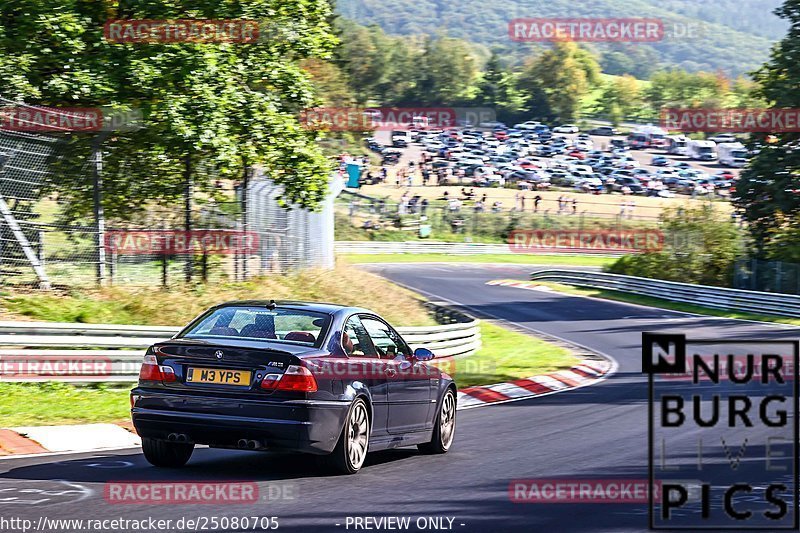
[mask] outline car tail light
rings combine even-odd
[[[158,365],[156,356],[152,354],[149,354],[145,356],[139,375],[139,379],[145,381],[175,382],[177,379],[173,368],[166,365]]]
[[[283,374],[267,374],[262,381],[260,385],[261,389],[303,392],[314,392],[318,390],[316,381],[313,375],[308,368],[294,365],[290,365]]]

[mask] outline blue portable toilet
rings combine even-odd
[[[354,162],[350,162],[346,164],[346,170],[348,177],[347,187],[354,188],[359,188],[360,184],[359,182],[361,173],[361,164]]]

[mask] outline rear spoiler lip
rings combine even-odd
[[[151,348],[173,345],[183,345],[213,347],[238,349],[259,350],[268,351],[272,353],[279,353],[291,356],[300,357],[318,353],[320,349],[308,346],[278,342],[261,341],[251,340],[222,339],[224,342],[214,342],[214,340],[175,338],[154,343]]]

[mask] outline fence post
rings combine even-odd
[[[108,133],[104,132],[94,138],[92,144],[93,178],[93,207],[96,229],[95,244],[97,251],[96,278],[96,282],[98,286],[103,286],[106,280],[105,277],[106,253],[105,246],[105,223],[104,212],[102,203],[103,199],[102,195],[103,191],[102,172],[103,159],[101,147],[103,141]]]
[[[245,162],[243,181],[242,186],[242,228],[245,239],[249,228],[248,219],[248,189],[252,168]],[[243,280],[247,280],[249,274],[246,256],[243,265]]]
[[[193,188],[192,166],[191,155],[186,155],[184,162],[184,177],[185,183],[184,198],[185,220],[185,230],[187,234],[187,238],[191,238],[192,224]],[[190,253],[186,254],[185,273],[185,282],[192,282],[194,266],[194,255]]]
[[[42,230],[38,230],[39,239],[38,237],[39,244],[38,249],[39,262],[43,269],[45,266],[45,232]]]

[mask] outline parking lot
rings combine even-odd
[[[613,139],[618,143],[627,139],[622,135],[608,136],[588,135],[588,143],[579,143],[582,160],[562,154],[541,155],[539,149],[554,142],[515,142],[520,136],[498,141],[491,129],[482,128],[483,139],[463,135],[463,130],[457,130],[461,140],[450,141],[452,151],[442,153],[439,140],[445,137],[429,133],[401,148],[398,163],[386,165],[388,177],[385,183],[362,186],[362,193],[398,200],[409,193],[429,200],[464,198],[462,188],[475,190],[468,200],[481,200],[480,209],[505,209],[605,216],[618,215],[641,219],[656,219],[664,208],[714,199],[716,207],[726,213],[731,211],[727,198],[740,170],[719,165],[716,161],[694,161],[685,156],[667,154],[665,148],[657,147],[611,152]],[[562,138],[568,153],[585,133],[552,134],[552,139]],[[377,131],[373,139],[383,146],[391,146],[392,131]],[[420,163],[425,153],[427,157],[428,179],[424,181]],[[667,165],[657,166],[652,164],[654,157],[664,157]],[[482,165],[468,165],[472,156],[482,157]],[[728,179],[717,179],[721,170],[729,173]],[[622,180],[632,176],[631,187],[626,187]],[[616,184],[609,184],[608,174],[616,178]],[[372,175],[380,175],[380,168],[372,168]],[[703,184],[715,183],[710,192]],[[474,149],[476,143],[463,140],[480,142],[481,148]],[[534,200],[537,196],[541,199],[535,208]],[[647,187],[650,181],[654,182],[652,189]]]

